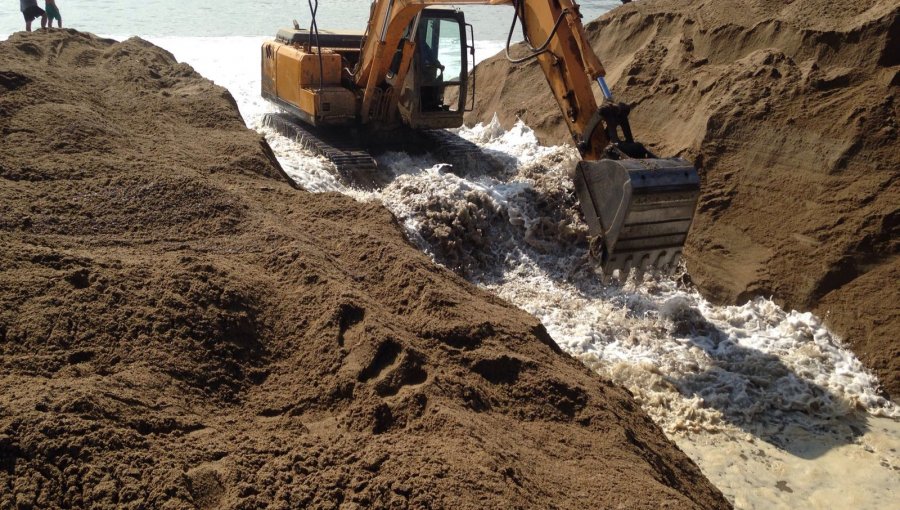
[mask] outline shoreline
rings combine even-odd
[[[868,416],[865,420],[867,432],[855,437],[829,438],[800,431],[793,432],[793,441],[786,449],[737,431],[689,437],[669,435],[683,451],[698,462],[702,471],[728,498],[736,508],[748,510],[811,508],[846,508],[878,510],[884,508],[885,502],[896,501],[900,495],[897,482],[900,473],[900,419]]]

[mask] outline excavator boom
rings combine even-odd
[[[358,38],[359,48],[335,48],[321,42],[323,34],[295,30],[293,34],[263,45],[263,94],[311,126],[352,125],[367,132],[367,137],[404,126],[421,130],[461,126],[466,96],[470,91],[467,70],[467,34],[462,13],[433,7],[445,5],[511,5],[525,38],[524,54],[518,61],[537,58],[582,159],[571,174],[590,233],[605,270],[674,266],[680,255],[700,192],[697,171],[685,160],[657,158],[633,138],[628,120],[629,106],[615,102],[604,80],[606,72],[586,38],[577,2],[569,0],[374,0],[365,33]],[[452,69],[440,62],[446,40],[462,41],[461,66]],[[445,92],[452,87],[458,88],[457,104],[450,103]]]

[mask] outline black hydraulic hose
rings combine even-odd
[[[525,62],[536,57],[541,54],[546,52],[550,43],[555,36],[564,18],[569,9],[564,9],[559,16],[556,21],[551,32],[548,36],[545,42],[535,49],[528,37],[524,16],[522,19],[522,26],[526,44],[531,52],[531,54],[519,59],[513,59],[510,55],[510,49],[511,41],[519,15],[519,11],[521,4],[519,1],[514,1],[514,13],[506,44],[506,58],[510,63],[517,64]]]
[[[310,35],[315,37],[315,43],[317,47],[320,72],[320,77],[319,92],[324,88],[324,64],[322,58],[322,51],[319,39],[319,32],[317,24],[316,17],[318,6],[318,0],[315,0],[315,4],[313,4],[313,0],[308,0],[309,6],[311,13],[311,18]]]

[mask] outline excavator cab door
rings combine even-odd
[[[469,46],[464,16],[461,11],[442,9],[425,9],[419,19],[419,23],[413,32],[416,44],[416,49],[399,103],[400,112],[406,124],[417,129],[454,128],[462,124],[467,94]]]

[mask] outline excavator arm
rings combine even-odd
[[[374,0],[360,59],[360,63],[354,77],[357,86],[362,92],[362,120],[367,123],[377,111],[396,111],[397,94],[384,96],[384,84],[391,64],[409,26],[418,26],[414,21],[425,7],[444,5],[512,5],[520,18],[527,40],[539,44],[548,43],[545,51],[537,56],[552,91],[562,111],[574,141],[581,151],[585,160],[598,160],[609,143],[605,132],[596,121],[597,105],[591,86],[592,81],[605,76],[605,70],[587,41],[577,4],[570,0]],[[402,62],[396,82],[402,84],[415,48],[415,37],[409,37],[404,41]],[[387,101],[388,105],[372,105],[376,102]]]
[[[658,159],[633,138],[628,119],[629,105],[615,102],[604,80],[605,69],[589,44],[582,23],[578,5],[572,0],[374,0],[365,38],[354,80],[362,95],[360,117],[363,124],[385,112],[396,112],[398,99],[395,88],[385,83],[399,47],[401,51],[400,65],[393,83],[403,83],[415,49],[415,36],[408,33],[409,28],[416,29],[419,15],[428,6],[480,4],[512,6],[522,27],[530,57],[538,60],[582,159],[571,174],[592,242],[592,250],[602,259],[604,270],[658,267],[673,268],[678,261],[690,227],[699,194],[699,176],[691,164],[681,159]],[[603,103],[598,105],[591,85],[597,81]]]

